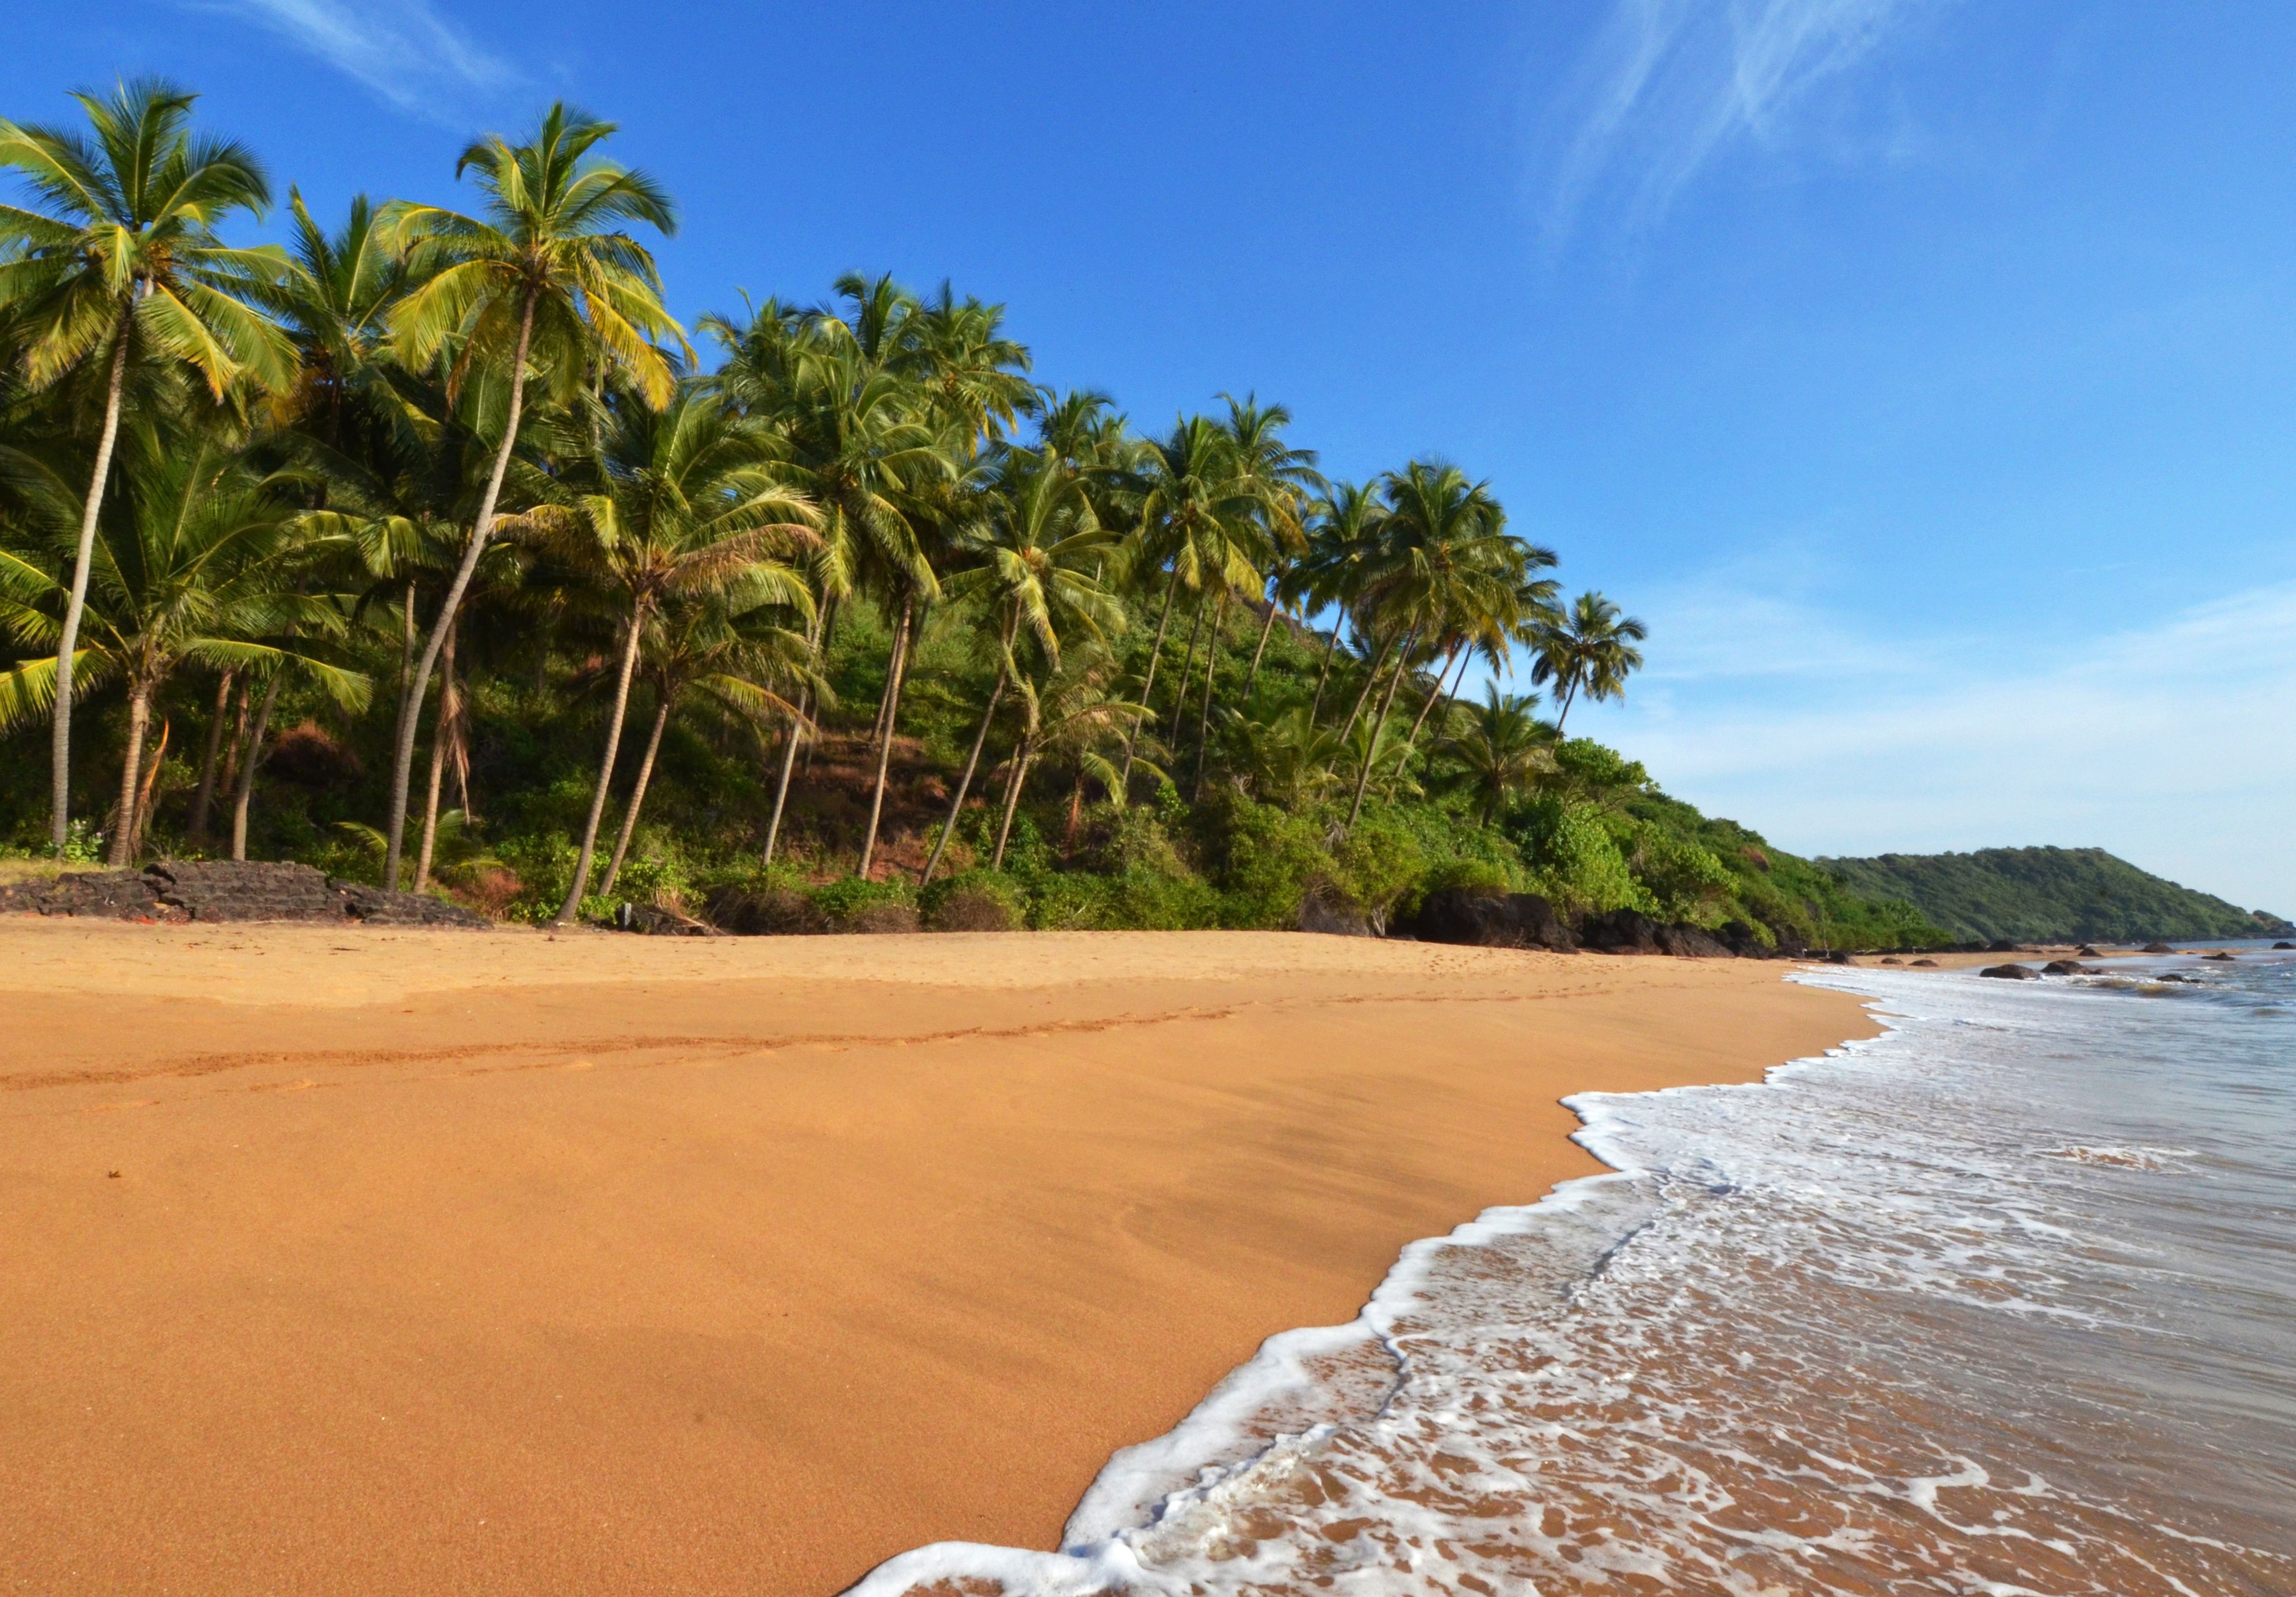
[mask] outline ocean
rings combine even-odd
[[[1355,1323],[1277,1336],[1169,1436],[1117,1454],[1079,1504],[1056,1554],[946,1543],[891,1560],[855,1589],[879,1597],[931,1582],[1054,1597],[1117,1589],[1186,1593],[1908,1594],[2288,1597],[2296,1592],[2296,956],[2251,950],[2231,963],[2180,955],[2109,962],[2110,974],[2013,984],[1966,973],[1824,968],[1794,979],[1863,995],[1889,1028],[1881,1037],[1775,1069],[1762,1085],[1577,1097],[1580,1142],[1615,1169],[1410,1248]]]

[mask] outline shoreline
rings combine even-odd
[[[1541,954],[1277,934],[1045,934],[719,940],[0,922],[0,985],[20,1022],[0,1048],[0,1193],[32,1242],[0,1270],[0,1418],[29,1445],[0,1464],[0,1491],[29,1507],[0,1574],[122,1589],[323,1591],[353,1577],[392,1591],[839,1591],[896,1552],[947,1539],[1045,1547],[1114,1451],[1165,1433],[1274,1332],[1350,1321],[1407,1245],[1605,1167],[1575,1143],[1564,1095],[1743,1079],[1878,1029],[1854,998],[1788,984],[1779,965]]]

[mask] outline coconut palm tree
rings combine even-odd
[[[542,505],[503,521],[508,535],[535,543],[609,592],[620,613],[621,651],[603,758],[570,887],[556,920],[572,921],[587,890],[593,856],[619,749],[633,677],[649,626],[666,602],[738,586],[758,599],[810,614],[813,596],[801,577],[778,558],[815,541],[813,506],[767,468],[775,441],[714,397],[687,383],[657,413],[638,403],[622,408],[604,457],[593,463],[595,482],[570,504]]]
[[[1634,645],[1648,639],[1647,625],[1636,618],[1622,616],[1619,607],[1598,592],[1583,593],[1560,618],[1542,627],[1537,635],[1531,676],[1535,684],[1554,685],[1558,710],[1556,724],[1559,733],[1576,698],[1582,692],[1595,701],[1622,697],[1626,678],[1643,665],[1643,655]]]
[[[1054,671],[1059,667],[1062,635],[1080,631],[1097,640],[1121,627],[1121,603],[1103,590],[1087,569],[1111,545],[1081,479],[1066,460],[1053,452],[1013,448],[1003,451],[988,498],[990,508],[962,546],[975,563],[944,585],[952,600],[978,602],[990,617],[998,669],[939,839],[921,876],[929,883],[954,833],[998,706],[1013,676],[1014,645],[1023,632]]]
[[[1507,606],[1521,564],[1520,545],[1505,535],[1505,513],[1485,483],[1471,483],[1456,465],[1422,460],[1382,479],[1380,490],[1384,504],[1378,545],[1366,562],[1360,602],[1403,633],[1390,677],[1373,722],[1370,747],[1377,750],[1397,688],[1413,664],[1415,648]],[[1351,827],[1358,815],[1375,760],[1360,761],[1357,782],[1347,824]]]
[[[36,392],[99,362],[106,371],[97,438],[56,646],[52,750],[51,845],[61,853],[68,833],[73,672],[95,541],[133,363],[194,373],[217,400],[236,389],[281,392],[291,386],[295,362],[288,340],[248,302],[286,263],[276,248],[230,249],[216,237],[214,227],[240,210],[260,214],[270,201],[263,165],[246,146],[191,132],[193,94],[157,78],[122,83],[110,98],[76,94],[94,134],[0,120],[0,167],[14,170],[30,192],[33,207],[0,206],[0,302],[24,332],[23,381]]]
[[[299,191],[290,189],[293,240],[287,268],[276,283],[264,285],[256,297],[290,332],[299,356],[299,380],[292,397],[292,414],[333,450],[343,449],[345,416],[355,392],[371,381],[388,334],[390,315],[406,283],[404,263],[384,237],[373,203],[365,194],[354,195],[344,226],[331,234],[312,217]]]
[[[450,391],[458,390],[472,371],[493,370],[506,380],[508,402],[493,463],[463,559],[413,674],[409,693],[420,704],[446,635],[495,525],[498,499],[519,437],[528,383],[539,372],[563,397],[588,368],[618,370],[649,405],[668,404],[675,387],[672,366],[655,340],[683,336],[661,302],[661,283],[653,259],[624,225],[642,221],[668,235],[676,227],[672,201],[653,179],[594,153],[616,128],[561,105],[554,105],[522,144],[488,135],[469,145],[457,160],[456,176],[475,172],[485,203],[478,218],[434,206],[393,204],[384,225],[417,284],[391,307],[391,340],[400,361],[419,371],[447,356]],[[385,887],[398,886],[414,745],[414,717],[404,718],[395,750],[384,874]]]
[[[1332,664],[1351,617],[1351,609],[1360,593],[1362,569],[1375,545],[1382,506],[1374,487],[1343,481],[1334,485],[1313,505],[1305,553],[1285,575],[1297,592],[1297,603],[1331,609],[1333,619],[1310,709],[1311,722],[1317,718]]]
[[[1556,735],[1554,728],[1538,720],[1533,711],[1536,695],[1505,695],[1495,683],[1487,684],[1484,702],[1469,709],[1463,726],[1444,741],[1445,754],[1457,766],[1454,783],[1474,799],[1485,826],[1494,824],[1511,798],[1557,768],[1550,748]]]
[[[160,692],[186,661],[273,677],[291,665],[307,673],[348,708],[364,705],[368,680],[292,641],[296,635],[335,636],[344,629],[340,608],[297,591],[298,582],[339,550],[308,533],[294,501],[300,482],[261,478],[214,437],[185,436],[140,416],[126,429],[119,486],[110,496],[92,555],[86,685],[121,679],[128,703],[117,823],[111,834],[111,864],[132,863],[144,809],[139,781],[151,715]],[[59,573],[13,555],[4,569],[12,629],[21,642],[45,642],[58,630],[67,595]],[[48,708],[57,689],[57,662],[45,657],[20,664],[0,680],[0,725]],[[80,494],[74,485],[57,478],[21,484],[42,508],[55,545],[69,547],[70,526],[80,519]]]

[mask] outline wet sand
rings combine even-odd
[[[1272,1331],[1348,1319],[1406,1242],[1597,1167],[1570,1142],[1563,1093],[1738,1079],[1875,1029],[1850,997],[1784,985],[1779,964],[1560,956],[1275,934],[1062,934],[722,940],[116,924],[0,919],[0,1591],[212,1593],[831,1593],[905,1547],[950,1537],[1046,1546],[1110,1452],[1165,1430]]]

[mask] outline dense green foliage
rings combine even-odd
[[[2248,910],[2147,873],[2099,848],[2022,848],[1929,856],[1885,855],[1866,859],[1830,859],[1817,862],[1860,893],[1908,901],[1957,938],[1972,940],[2054,941],[2196,940],[2291,935],[2288,921],[2267,912]]]
[[[1383,928],[1439,887],[1538,891],[1569,913],[1631,910],[1796,946],[1910,946],[1941,938],[1906,903],[1875,897],[1662,794],[1637,764],[1561,729],[1571,702],[1623,694],[1647,630],[1597,593],[1566,602],[1488,487],[1441,459],[1411,460],[1363,485],[1326,481],[1281,407],[1238,398],[1159,430],[1137,430],[1102,396],[1037,388],[996,306],[856,275],[809,308],[774,301],[702,320],[709,371],[662,308],[652,262],[632,226],[670,228],[669,197],[600,153],[611,127],[554,109],[525,143],[481,138],[464,155],[479,210],[359,201],[332,233],[294,202],[294,248],[226,250],[209,227],[270,198],[259,163],[234,148],[228,191],[197,218],[202,277],[180,291],[231,339],[209,350],[145,309],[184,257],[104,174],[144,143],[193,158],[187,95],[144,84],[86,106],[102,137],[0,123],[0,153],[30,202],[0,216],[0,838],[126,864],[152,855],[286,856],[534,921],[601,915],[628,901],[766,930],[1299,926],[1304,912]],[[71,636],[77,732],[54,720],[59,647]]]

